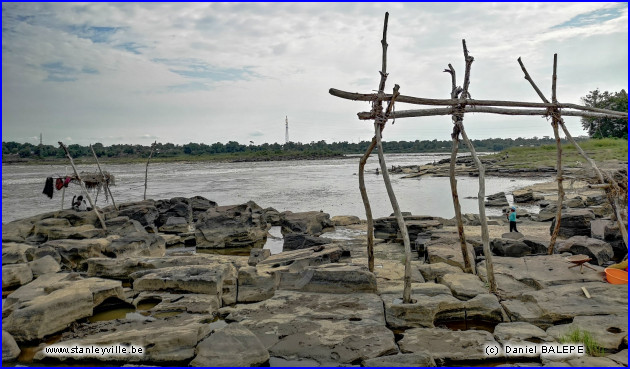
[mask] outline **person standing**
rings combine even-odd
[[[517,214],[516,213],[516,209],[513,205],[510,209],[509,213],[507,215],[509,221],[510,227],[510,232],[518,232],[516,225]]]

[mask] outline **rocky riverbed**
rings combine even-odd
[[[356,217],[332,217],[321,211],[291,213],[262,208],[253,202],[224,206],[201,197],[135,202],[101,209],[107,228],[103,230],[94,212],[57,211],[3,224],[3,363],[50,364],[238,366],[281,365],[340,366],[439,366],[468,365],[539,366],[627,366],[627,285],[606,284],[602,268],[626,255],[625,247],[601,193],[571,193],[563,209],[561,240],[554,255],[545,255],[555,208],[544,186],[513,192],[515,202],[542,207],[538,214],[519,211],[519,233],[508,233],[505,217],[492,217],[489,222],[498,294],[488,293],[485,261],[482,255],[478,215],[464,215],[470,254],[476,262],[477,275],[465,273],[454,220],[410,214],[405,215],[413,246],[412,275],[412,304],[401,304],[404,252],[396,222],[392,216],[375,220],[375,271],[368,271],[364,222]],[[588,332],[602,349],[596,356],[487,356],[484,347],[510,344],[557,344],[577,329]],[[143,348],[142,355],[97,355],[92,357],[46,356],[46,347],[110,346],[118,344]],[[571,268],[566,258],[574,253],[590,255],[592,269]],[[265,245],[273,226],[282,234],[282,251],[272,253]]]

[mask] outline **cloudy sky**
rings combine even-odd
[[[206,3],[140,4],[2,3],[2,140],[37,143],[42,132],[45,144],[68,143],[130,143],[171,142],[181,144],[191,142],[284,142],[284,121],[288,115],[292,142],[369,140],[373,135],[371,122],[358,121],[356,112],[369,110],[369,103],[344,100],[329,95],[328,88],[367,93],[377,89],[381,57],[380,43],[384,13],[389,10],[388,92],[396,82],[404,95],[448,99],[451,79],[442,69],[452,62],[462,83],[463,69],[461,41],[464,37],[474,58],[470,90],[473,98],[540,101],[523,76],[516,59],[520,56],[540,88],[549,95],[554,52],[559,54],[558,98],[561,102],[580,103],[580,98],[595,88],[612,91],[628,88],[628,4],[624,3]],[[478,114],[466,116],[465,125],[471,138],[552,136],[550,125],[543,117],[512,117]],[[384,131],[384,140],[448,139],[451,128],[450,117],[402,118]],[[570,129],[576,136],[582,134],[578,118],[566,118]],[[398,110],[418,107],[398,104]]]

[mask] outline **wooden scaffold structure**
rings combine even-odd
[[[402,237],[405,250],[405,265],[403,299],[404,304],[412,303],[411,294],[411,270],[410,266],[411,252],[408,231],[393,190],[384,157],[382,142],[382,133],[389,119],[446,115],[451,115],[453,124],[451,160],[449,173],[453,202],[465,272],[475,273],[475,264],[466,241],[457,190],[457,181],[455,177],[455,159],[457,155],[460,137],[469,149],[479,175],[479,187],[478,200],[483,250],[486,266],[486,275],[490,292],[498,294],[494,275],[487,220],[485,213],[485,167],[479,158],[471,141],[468,137],[463,124],[465,113],[484,113],[523,116],[531,115],[550,118],[557,146],[556,178],[558,187],[558,202],[555,226],[552,233],[548,253],[553,253],[562,215],[562,203],[564,195],[562,171],[562,152],[559,129],[563,131],[567,139],[585,159],[592,169],[599,187],[605,190],[626,247],[628,247],[626,221],[624,221],[619,198],[627,198],[627,177],[624,187],[611,175],[600,170],[597,165],[581,148],[567,129],[562,116],[629,118],[627,112],[622,112],[558,102],[556,94],[557,68],[557,55],[554,54],[551,102],[544,96],[528,73],[521,59],[517,59],[525,76],[540,98],[543,103],[512,101],[490,100],[473,100],[469,92],[471,68],[474,59],[469,53],[464,39],[462,42],[465,65],[463,87],[457,86],[455,70],[450,63],[444,71],[451,75],[451,90],[450,99],[438,99],[404,96],[399,93],[400,86],[396,84],[391,94],[385,94],[385,84],[387,77],[387,33],[389,13],[385,13],[382,41],[382,64],[378,92],[365,94],[348,92],[332,88],[328,91],[333,96],[356,101],[367,101],[372,103],[372,109],[368,112],[357,113],[359,120],[373,120],[375,133],[371,143],[359,164],[359,188],[364,205],[367,221],[367,243],[368,265],[370,271],[374,271],[374,224],[369,200],[364,183],[364,170],[366,162],[374,148],[378,148],[378,155],[384,182]],[[442,107],[410,110],[394,110],[394,103],[403,103]],[[383,102],[387,102],[387,108],[383,108]]]

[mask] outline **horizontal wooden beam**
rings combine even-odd
[[[486,113],[503,115],[522,116],[545,116],[549,113],[547,109],[518,109],[498,108],[482,106],[466,106],[463,113]],[[436,108],[409,110],[395,111],[390,114],[390,119],[416,117],[431,116],[452,115],[456,110],[452,107],[447,107],[445,108]],[[608,117],[608,114],[595,112],[583,111],[571,111],[563,110],[561,114],[565,116],[596,117]],[[375,119],[371,112],[361,112],[357,114],[360,120],[370,120]]]
[[[513,101],[489,100],[459,99],[431,99],[401,95],[395,100],[399,103],[407,103],[419,105],[439,105],[448,106],[464,104],[468,106],[492,106],[513,107],[536,108],[549,108],[572,109],[588,112],[601,113],[600,115],[571,115],[566,111],[562,111],[562,115],[573,116],[603,117],[628,118],[629,113],[589,107],[576,104],[523,102]],[[372,101],[376,98],[376,94],[365,94],[348,92],[332,88],[328,92],[334,96],[355,101]],[[385,100],[391,99],[391,94],[387,94],[382,98]],[[520,115],[511,113],[495,113],[497,114]],[[544,114],[523,114],[526,115],[546,115]],[[445,114],[452,114],[450,112]]]

